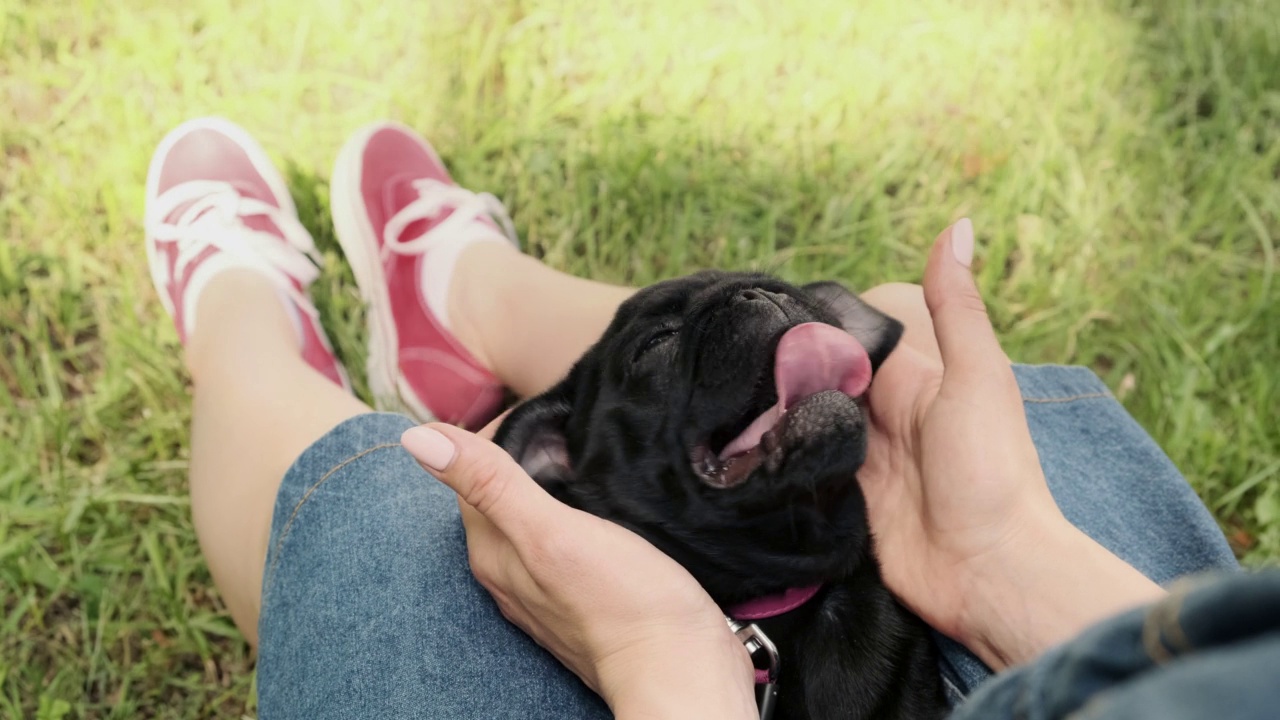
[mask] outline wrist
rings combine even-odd
[[[1093,624],[1122,611],[1154,601],[1165,593],[1161,588],[1061,517],[1040,525],[1010,545],[1000,557],[991,557],[971,574],[964,587],[964,603],[954,636],[996,670],[1032,660],[1049,648],[1067,640]]]
[[[739,720],[756,717],[754,675],[749,655],[726,626],[723,632],[711,637],[693,637],[653,639],[631,645],[601,662],[599,668],[601,695],[619,720],[647,720],[685,718]]]

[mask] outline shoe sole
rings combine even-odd
[[[381,122],[364,127],[352,135],[339,152],[330,181],[330,208],[338,241],[353,272],[361,297],[367,308],[368,348],[366,369],[369,384],[377,409],[405,411],[421,422],[434,421],[435,417],[413,390],[399,369],[398,354],[398,337],[381,259],[378,250],[378,237],[368,219],[361,190],[363,152],[371,135],[386,128],[402,131],[412,137],[438,162],[443,165],[435,151],[423,142],[407,127],[394,123]]]

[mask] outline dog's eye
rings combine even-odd
[[[633,362],[638,361],[648,352],[654,349],[667,340],[673,338],[679,331],[675,328],[667,328],[657,332],[644,341],[644,343],[638,347],[633,358]]]

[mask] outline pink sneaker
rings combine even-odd
[[[337,361],[306,290],[319,274],[313,239],[299,221],[286,184],[260,146],[241,128],[222,118],[200,118],[181,124],[162,140],[151,161],[146,187],[146,248],[151,274],[162,304],[174,320],[184,345],[194,329],[196,304],[203,289],[214,275],[231,268],[249,268],[261,273],[277,286],[297,328],[302,356],[313,368],[349,392],[351,388],[346,372]]]
[[[501,409],[504,388],[494,375],[474,358],[450,332],[447,311],[448,286],[456,258],[465,247],[476,241],[516,242],[514,230],[502,204],[493,195],[474,193],[455,185],[431,145],[404,126],[387,122],[373,124],[352,135],[338,156],[331,182],[331,206],[336,232],[369,310],[368,374],[370,386],[380,407],[402,407],[422,421],[435,419],[475,429],[492,419]],[[492,219],[503,223],[501,231]]]

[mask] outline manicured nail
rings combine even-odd
[[[420,426],[409,429],[402,434],[401,443],[414,457],[432,470],[443,471],[449,467],[456,453],[455,445],[445,436],[436,430],[425,426]]]
[[[951,231],[951,247],[955,258],[962,266],[971,267],[974,249],[974,238],[972,224],[970,218],[962,218],[953,225]]]

